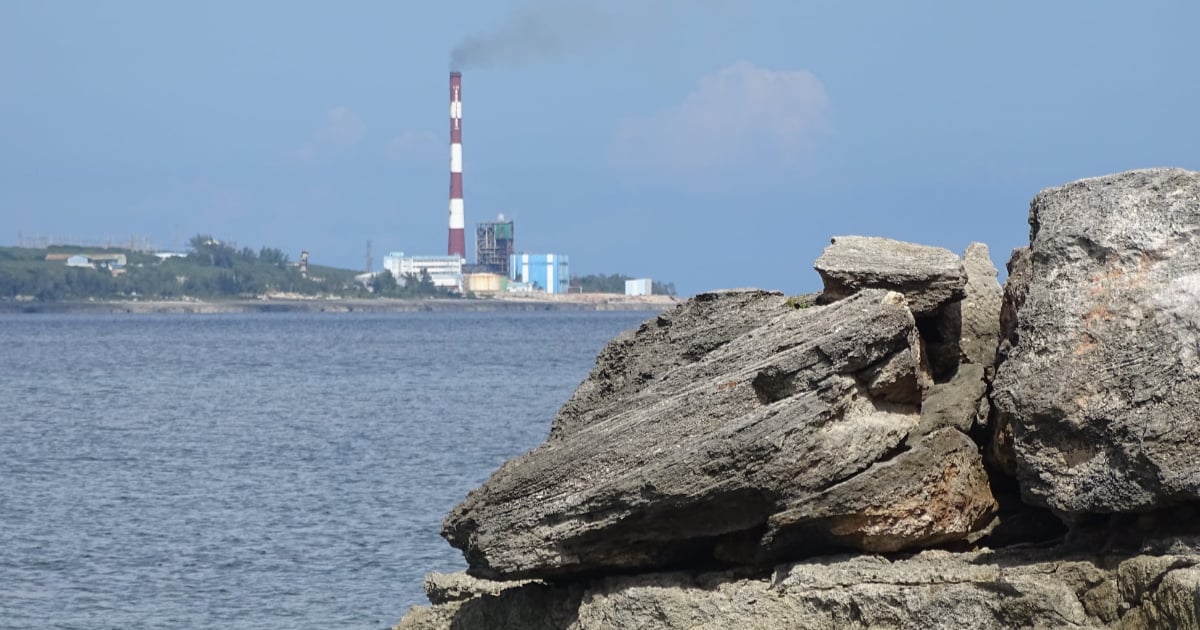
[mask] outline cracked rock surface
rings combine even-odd
[[[1151,169],[1083,180],[1041,192],[1030,205],[1031,238],[1020,290],[1012,292],[1021,303],[1005,309],[1015,314],[1013,341],[997,369],[993,400],[1003,424],[1011,427],[1016,472],[1026,500],[1068,514],[1144,511],[1200,498],[1200,174],[1179,169]]]
[[[804,307],[779,295],[755,290],[703,294],[609,344],[589,379],[558,418],[553,438],[529,453],[509,461],[446,518],[443,535],[464,552],[472,573],[487,578],[554,578],[605,571],[655,568],[723,562],[763,564],[794,554],[841,548],[896,550],[961,539],[986,522],[995,507],[975,445],[954,429],[908,444],[920,421],[920,401],[928,380],[916,323],[902,294],[871,288],[827,305]],[[888,492],[876,491],[885,479]]]
[[[582,630],[618,628],[695,629],[757,628],[953,630],[994,630],[1012,628],[1082,629],[1117,628],[1125,630],[1197,628],[1197,598],[1200,594],[1200,554],[1146,555],[1134,551],[1123,553],[1062,553],[1044,548],[958,553],[926,551],[910,557],[894,559],[871,555],[830,556],[777,567],[761,575],[735,571],[699,573],[674,572],[600,578],[556,586],[538,584],[518,586],[465,601],[415,608],[397,628],[405,630],[442,630],[446,628],[523,628],[531,630]]]

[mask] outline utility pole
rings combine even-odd
[[[366,260],[365,273],[371,273],[373,265],[372,246],[371,240],[366,240]]]

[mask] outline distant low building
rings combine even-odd
[[[570,278],[568,256],[556,254],[526,254],[514,254],[510,257],[509,272],[509,277],[519,283],[527,283],[544,292],[554,294],[564,294],[568,292]]]
[[[127,261],[125,254],[73,254],[69,255],[51,254],[46,257],[46,261],[64,261],[68,267],[106,269],[116,272],[125,268]]]
[[[114,269],[124,268],[128,262],[125,254],[87,254],[89,261],[99,268]]]
[[[401,283],[405,275],[410,274],[420,276],[423,270],[429,275],[435,287],[463,291],[463,269],[464,259],[458,256],[405,256],[403,252],[391,252],[383,257],[383,268],[391,272]]]
[[[640,279],[631,279],[625,281],[625,295],[630,296],[644,296],[652,294],[652,280],[648,278],[642,278]]]

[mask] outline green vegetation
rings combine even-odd
[[[404,282],[399,282],[389,270],[384,270],[373,277],[370,285],[373,294],[380,297],[387,297],[408,298],[423,297],[446,296],[446,290],[435,287],[431,278],[426,270],[422,269],[420,274],[404,274],[403,278]]]
[[[625,281],[635,279],[634,277],[621,274],[606,275],[602,274],[583,275],[571,278],[571,292],[595,293],[614,293],[623,294],[625,290]],[[661,283],[657,281],[652,281],[652,293],[658,295],[676,295],[676,290],[673,283]]]
[[[435,288],[427,275],[404,278],[403,284],[388,274],[377,275],[370,288],[355,280],[356,271],[309,264],[306,277],[302,277],[299,265],[290,261],[286,253],[276,248],[264,247],[256,251],[248,247],[239,248],[204,234],[191,238],[186,256],[161,259],[157,256],[125,249],[58,246],[42,249],[0,247],[0,299],[35,299],[41,301],[93,299],[126,299],[165,300],[189,298],[204,299],[245,299],[275,293],[309,296],[368,297],[414,297],[449,295],[445,290]],[[95,256],[120,254],[125,256],[124,267],[113,261],[100,261],[92,266],[68,266],[66,258],[74,254]]]

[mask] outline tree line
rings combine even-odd
[[[0,298],[30,297],[42,301],[85,299],[177,299],[187,296],[201,299],[251,297],[271,292],[295,293],[303,295],[332,294],[343,296],[368,295],[367,288],[354,281],[355,272],[314,266],[306,278],[283,250],[271,247],[239,248],[204,233],[190,239],[188,255],[163,260],[153,255],[121,249],[98,249],[78,247],[55,247],[47,249],[0,248]],[[86,254],[100,252],[125,254],[127,264],[120,269],[69,267],[61,260],[46,260],[47,254]]]

